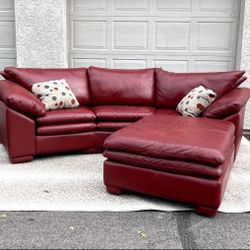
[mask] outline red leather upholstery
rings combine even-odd
[[[136,121],[140,119],[145,116],[153,115],[155,113],[155,109],[153,107],[139,106],[129,106],[123,105],[116,106],[118,105],[109,106],[111,105],[108,105],[104,106],[95,106],[92,108],[96,116],[98,121],[116,121],[114,122],[123,121]]]
[[[8,77],[8,76],[4,71],[0,71],[0,76],[1,74],[4,79],[9,80]]]
[[[157,109],[156,112],[156,114],[169,115],[177,116],[181,116],[180,113],[179,113],[174,109]]]
[[[114,133],[105,140],[104,147],[109,150],[138,154],[151,157],[184,161],[189,161],[216,166],[222,164],[227,158],[230,149],[234,139],[234,133],[235,129],[232,123],[218,120],[192,118],[188,117],[176,116],[175,119],[171,119],[171,116],[159,115],[146,117],[135,123]]]
[[[132,122],[98,122],[97,125],[97,129],[101,131],[116,131],[127,126],[132,124]]]
[[[37,134],[40,135],[62,135],[67,134],[78,133],[89,132],[95,130],[96,126],[96,124],[94,123],[75,123],[73,124],[54,125],[46,126],[38,126],[37,130]]]
[[[240,111],[228,117],[224,118],[225,121],[228,121],[234,124],[235,128],[235,138],[234,136],[235,142],[235,159],[238,152],[243,131],[244,118],[245,114],[245,105]]]
[[[216,215],[217,210],[222,200],[226,185],[233,161],[233,155],[232,153],[225,163],[225,167],[222,176],[217,179],[210,179],[197,177],[193,176],[183,175],[144,168],[122,163],[106,160],[104,163],[104,183],[107,187],[107,190],[116,193],[121,193],[126,190],[160,197],[176,201],[187,202],[197,206],[197,212],[210,216]]]
[[[91,151],[93,148],[95,151],[96,147],[95,136],[93,132],[88,132],[86,133],[78,133],[72,134],[58,135],[40,136],[36,136],[36,152],[38,155],[42,154],[46,154],[68,152],[80,151],[85,152]]]
[[[154,104],[154,69],[130,70],[125,70],[105,69],[93,67],[89,67],[88,72],[90,85],[91,103],[94,105],[134,105],[149,106]]]
[[[174,173],[184,175],[205,177],[208,178],[216,179],[221,176],[226,165],[225,162],[217,167],[213,167],[196,163],[170,160],[159,158],[148,157],[142,155],[123,152],[107,150],[102,154],[110,160],[108,161],[118,162],[130,165],[149,169],[166,172]],[[231,145],[231,154],[234,149],[233,145]]]
[[[13,163],[21,162],[25,161],[29,161],[33,159],[33,155],[35,155],[35,124],[33,120],[7,107],[4,103],[0,101],[0,116],[1,120],[0,131],[1,142],[2,142],[8,152],[10,160]]]
[[[215,102],[210,105],[202,114],[203,117],[214,118],[224,118],[236,113],[240,111],[245,105],[249,99],[250,95],[250,89],[244,88],[237,88],[227,93]]]
[[[0,100],[1,100],[9,107],[23,114],[33,117],[37,117],[45,115],[46,111],[44,106],[38,98],[37,98],[31,93],[24,88],[10,81],[6,80],[2,80],[1,82],[0,80]]]
[[[76,97],[80,104],[83,105],[89,104],[89,92],[88,88],[87,69],[85,68],[63,69],[59,68],[55,69],[25,68],[21,68],[7,67],[4,71],[8,78],[13,81],[21,85],[29,90],[31,89],[33,83],[41,82],[45,81],[65,79],[69,85]]]
[[[37,123],[41,125],[47,125],[64,124],[71,123],[90,122],[94,122],[96,119],[94,112],[89,108],[87,107],[77,107],[79,108],[69,109],[63,109],[47,111],[46,115],[37,119],[36,120]]]
[[[239,81],[245,72],[245,71],[220,72],[212,73],[178,73],[168,72],[161,69],[156,69],[156,107],[175,108],[183,97],[196,86],[202,85],[210,89],[214,90],[217,94],[217,98],[237,87],[241,81]]]

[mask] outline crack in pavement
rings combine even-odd
[[[183,249],[199,249],[195,241],[193,233],[189,230],[190,226],[191,226],[190,221],[191,213],[189,212],[175,212],[177,227],[178,232],[182,246]]]

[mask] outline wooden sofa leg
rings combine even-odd
[[[26,162],[33,161],[34,157],[32,156],[26,156],[22,157],[10,158],[11,163],[21,163]]]
[[[197,213],[205,216],[212,217],[216,216],[217,212],[217,210],[218,209],[205,207],[199,206],[196,208],[196,211]]]
[[[107,192],[118,195],[121,195],[123,192],[123,190],[119,188],[110,186],[106,186],[106,188]]]

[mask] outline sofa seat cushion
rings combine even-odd
[[[156,114],[168,115],[179,116],[181,115],[174,109],[168,109],[164,108],[166,109],[158,109],[156,110]]]
[[[178,174],[193,176],[205,177],[207,178],[216,179],[220,177],[224,171],[223,171],[227,164],[227,161],[217,167],[213,167],[202,164],[190,162],[186,162],[180,161],[157,158],[150,157],[136,154],[109,150],[105,150],[103,154],[107,158],[112,161],[130,165],[143,168],[155,170],[164,172],[168,172]],[[232,144],[231,151],[232,155],[234,148]]]
[[[56,125],[42,126],[38,126],[37,129],[37,134],[40,135],[58,135],[71,134],[78,133],[89,132],[95,130],[97,124],[89,122],[91,123],[78,123],[70,124]]]
[[[153,107],[141,106],[128,106],[124,105],[124,106],[115,105],[111,106],[107,105],[108,106],[96,106],[92,107],[98,121],[136,121],[144,117],[145,116],[147,116],[155,114],[155,110]]]
[[[86,107],[77,107],[79,108],[71,109],[67,109],[55,110],[47,111],[45,116],[41,117],[40,117],[35,121],[40,125],[49,125],[62,124],[73,123],[90,122],[94,122],[96,118],[94,113],[90,108]]]
[[[90,85],[91,105],[141,105],[152,106],[154,103],[154,69],[136,69],[132,70],[122,69],[108,69],[93,67],[89,67],[88,72]]]
[[[97,130],[104,131],[109,131],[111,132],[116,131],[129,125],[133,124],[133,122],[98,122],[97,125]]]
[[[184,161],[188,161],[215,166],[223,164],[228,157],[231,148],[234,142],[234,132],[235,128],[232,123],[219,120],[193,118],[189,117],[157,115],[152,115],[154,116],[146,117],[135,123],[127,127],[115,132],[105,140],[104,147],[109,150],[131,153],[152,157],[173,160]]]

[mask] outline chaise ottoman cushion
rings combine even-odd
[[[205,119],[177,116],[176,117],[163,115],[153,115],[155,116],[146,117],[135,123],[114,133],[105,140],[104,147],[109,150],[131,153],[150,157],[182,161],[189,161],[214,166],[222,165],[228,157],[228,155],[234,142],[234,126],[232,123],[218,120]]]
[[[217,167],[213,166],[209,166],[202,164],[190,162],[163,159],[161,158],[155,158],[136,154],[109,150],[105,150],[103,154],[106,157],[111,161],[118,162],[123,164],[127,164],[132,166],[139,167],[146,169],[149,169],[163,172],[189,176],[195,176],[199,177],[212,179],[216,179],[222,176],[223,172],[227,165],[230,157],[222,164]],[[230,152],[232,155],[234,148],[232,144]]]
[[[92,108],[96,116],[98,121],[112,121],[116,122],[121,121],[136,121],[144,117],[145,116],[147,116],[155,114],[155,110],[153,107],[141,106],[129,106],[123,105],[125,106],[113,105],[109,105],[105,106],[96,106]]]

